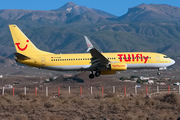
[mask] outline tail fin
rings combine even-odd
[[[42,51],[37,48],[26,36],[16,25],[9,25],[9,26],[11,33],[15,46],[17,53],[19,53],[23,55],[29,56],[34,55],[46,54],[49,52]]]

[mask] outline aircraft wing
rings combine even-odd
[[[106,66],[111,62],[104,56],[95,48],[94,47],[87,37],[85,36],[84,35],[88,48],[87,52],[90,51],[92,57],[91,60],[91,64],[90,69],[95,69],[100,68]]]

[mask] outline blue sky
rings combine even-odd
[[[70,1],[73,2],[78,5],[85,6],[91,8],[93,8],[105,11],[106,12],[113,14],[117,16],[120,16],[124,14],[128,11],[128,7],[129,8],[139,5],[143,3],[148,4],[166,4],[178,7],[180,8],[180,0],[2,0],[0,3],[0,9],[18,9],[37,10],[49,10],[56,9],[62,6],[68,2]]]

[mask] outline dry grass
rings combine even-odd
[[[12,96],[12,89],[5,90],[5,95],[0,97],[0,120],[64,120],[88,120],[92,119],[101,120],[161,120],[177,120],[180,116],[180,94],[159,94],[152,96],[145,96],[145,85],[138,89],[138,95],[134,95],[134,89],[135,83],[127,83],[114,80],[109,80],[109,78],[97,79],[89,81],[86,78],[84,83],[71,83],[63,82],[62,84],[52,83],[45,84],[41,83],[31,83],[31,79],[21,78],[20,84],[15,85],[15,97]],[[45,97],[45,87],[48,86],[49,90],[49,97]],[[25,97],[23,89],[24,85],[27,86],[27,94]],[[124,92],[123,89],[126,84],[127,88],[127,96],[124,96]],[[13,78],[16,80],[9,79],[7,78],[8,83],[16,81],[20,78]],[[57,94],[57,87],[60,86],[60,97],[56,96]],[[35,86],[39,87],[37,96],[35,96]],[[112,93],[112,86],[116,86],[116,93]],[[83,94],[84,95],[80,96],[80,85],[83,89]],[[93,86],[93,95],[90,94],[90,86]],[[71,86],[71,94],[68,93],[68,86]],[[101,90],[102,85],[104,88],[104,95],[102,95]],[[32,78],[34,82],[39,80],[39,78]],[[44,87],[42,89],[38,86],[42,85]],[[167,89],[167,86],[164,88]],[[83,77],[87,77],[86,75]]]
[[[156,120],[154,119],[170,120],[168,119],[175,120],[180,117],[180,94],[168,94],[156,96],[146,97],[142,95],[131,96],[122,98],[117,94],[110,93],[104,96],[100,95],[93,95],[85,96],[69,95],[57,97],[46,97],[43,95],[33,96],[35,95],[29,95],[25,96],[22,94],[13,97],[7,94],[0,97],[0,119],[7,120],[34,120],[38,119],[49,120],[58,120],[71,119],[75,120],[90,119],[100,119],[105,120],[109,119],[135,120]]]

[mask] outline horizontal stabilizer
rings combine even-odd
[[[14,53],[17,59],[26,60],[31,58],[29,57],[28,57],[22,54],[18,53]]]

